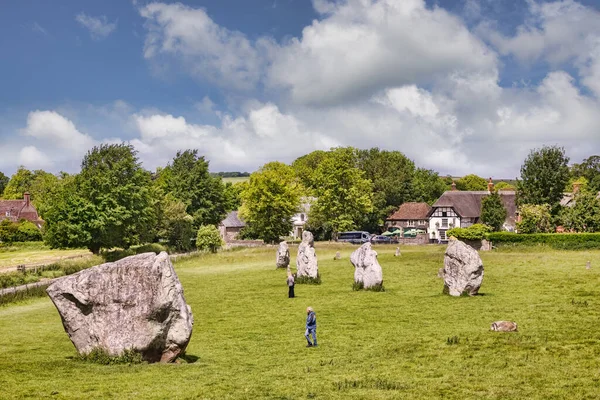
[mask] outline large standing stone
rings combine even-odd
[[[445,254],[443,276],[445,285],[444,292],[454,296],[459,296],[463,294],[476,295],[482,283],[484,272],[483,263],[477,251],[459,240],[451,239],[448,244]]]
[[[308,231],[304,231],[302,235],[302,241],[299,246],[296,262],[297,268],[297,276],[307,276],[313,278],[317,278],[318,274],[318,266],[316,253],[314,247],[314,239],[312,233]]]
[[[362,283],[365,289],[376,286],[380,286],[383,282],[381,265],[380,267],[377,258],[377,252],[372,249],[371,243],[367,242],[362,245],[350,255],[350,262],[354,265],[355,269],[354,279],[356,283]]]
[[[58,310],[66,332],[80,354],[87,354],[96,349],[103,349],[111,355],[116,356],[129,349],[140,352],[144,360],[151,362],[172,362],[184,351],[191,337],[193,321],[192,313],[183,296],[183,290],[167,253],[163,252],[158,255],[150,252],[125,258],[116,262],[103,264],[60,279],[48,287],[47,292]]]
[[[288,245],[286,241],[282,241],[279,245],[276,258],[276,264],[277,268],[286,268],[289,266],[290,258],[290,254]]]

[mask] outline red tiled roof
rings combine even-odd
[[[0,200],[0,221],[5,219],[9,219],[13,221],[18,221],[22,219],[26,219],[35,222],[39,221],[39,217],[35,208],[30,203],[28,207],[25,199],[20,200]]]
[[[432,207],[426,203],[408,202],[401,205],[397,211],[388,218],[388,220],[423,220],[427,219],[429,213]]]

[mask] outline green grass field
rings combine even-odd
[[[59,315],[47,298],[0,308],[0,398],[27,398],[78,399],[88,398],[143,399],[449,399],[597,399],[600,395],[600,252],[558,252],[542,248],[484,253],[485,276],[480,296],[453,298],[441,294],[443,283],[436,275],[443,262],[443,247],[403,247],[402,257],[393,257],[394,247],[377,246],[384,275],[385,292],[352,292],[353,269],[348,259],[353,246],[316,244],[323,285],[297,285],[295,299],[288,299],[284,270],[275,270],[275,248],[245,249],[179,261],[175,266],[195,318],[194,332],[186,353],[197,362],[175,365],[128,365],[106,366],[77,361],[72,345],[62,327]],[[319,348],[306,348],[303,336],[306,306],[314,306],[318,320]],[[518,321],[519,333],[489,332],[491,322],[501,319]],[[343,260],[332,260],[336,250],[342,251]],[[593,269],[584,269],[589,259]]]
[[[236,183],[245,182],[249,181],[250,177],[224,177],[226,178],[222,178],[223,183],[225,183],[229,182],[234,184]]]
[[[63,250],[55,249],[50,249],[39,242],[31,242],[33,243],[19,244],[14,246],[0,247],[0,273],[13,269],[16,266],[22,264],[31,265],[50,264],[61,260],[61,259],[80,256],[91,256],[92,254],[86,249]]]

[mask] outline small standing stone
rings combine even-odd
[[[339,260],[341,259],[341,255],[339,251],[337,253],[336,251],[335,260]]]
[[[587,261],[586,265],[586,269],[589,270],[591,269],[591,262],[589,261]]]
[[[496,321],[491,324],[491,328],[490,329],[491,331],[502,332],[517,332],[518,330],[518,326],[516,322],[510,321]]]
[[[397,246],[395,253],[395,255],[396,257],[401,256],[400,248],[398,247]]]
[[[290,254],[288,245],[286,241],[282,241],[279,245],[276,258],[276,264],[277,268],[288,268],[289,266],[290,258]]]

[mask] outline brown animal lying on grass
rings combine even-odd
[[[492,331],[503,332],[516,332],[518,327],[517,323],[509,321],[496,321],[491,324],[491,329]]]

